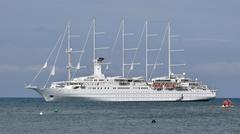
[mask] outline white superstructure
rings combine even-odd
[[[42,88],[28,87],[33,89],[42,95],[46,101],[51,101],[65,99],[70,99],[74,98],[94,100],[101,101],[188,101],[207,100],[211,99],[215,97],[216,93],[215,91],[211,90],[205,85],[199,83],[186,78],[184,75],[180,76],[171,76],[171,79],[163,77],[153,79],[152,82],[147,82],[141,78],[133,78],[111,77],[106,77],[102,74],[101,69],[101,65],[103,58],[99,58],[99,59],[95,61],[94,68],[94,74],[90,76],[75,78],[71,81],[53,82],[49,88]]]
[[[74,67],[72,67],[71,60],[72,49],[70,46],[70,26],[69,23],[65,31],[68,33],[68,45],[67,49],[68,59],[68,64],[67,68],[68,72],[68,80],[66,81],[55,82],[51,83],[50,87],[45,86],[41,88],[34,86],[29,85],[27,88],[32,89],[38,92],[47,101],[53,101],[67,99],[81,99],[101,101],[193,101],[208,100],[212,99],[216,97],[216,90],[210,90],[206,85],[202,84],[196,80],[192,80],[188,78],[186,78],[185,73],[180,75],[172,74],[171,72],[170,49],[170,38],[169,41],[169,75],[165,77],[159,77],[148,80],[147,68],[149,64],[147,62],[147,38],[146,41],[146,79],[139,77],[133,77],[129,78],[124,77],[124,66],[128,64],[124,64],[124,56],[123,59],[123,76],[107,77],[102,73],[102,64],[104,64],[104,58],[100,57],[95,59],[95,20],[94,18],[92,27],[93,29],[93,44],[94,72],[91,76],[78,77],[72,78],[71,71]],[[125,37],[124,28],[124,21],[122,21],[122,36],[123,54],[124,52],[124,35]],[[47,67],[47,62],[49,58],[48,57],[46,62],[40,71],[34,79],[35,80],[42,70]],[[55,74],[55,61],[54,63],[50,76]],[[80,69],[80,61],[75,68],[76,69]],[[147,22],[145,23],[146,29],[146,39],[147,37]],[[137,63],[132,63],[130,68]],[[169,26],[169,37],[170,35],[170,24]],[[61,44],[59,48],[61,48]]]

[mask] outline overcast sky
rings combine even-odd
[[[240,5],[240,0],[153,0],[51,0],[0,0],[0,86],[1,84],[0,92],[0,97],[39,97],[39,95],[32,90],[24,89],[24,85],[29,83],[50,52],[58,38],[59,34],[63,33],[66,23],[71,20],[72,26],[72,32],[75,34],[80,34],[81,37],[73,42],[76,48],[81,48],[85,40],[92,17],[96,17],[97,21],[97,31],[106,32],[106,35],[100,35],[103,37],[97,37],[97,45],[102,46],[106,46],[113,43],[117,32],[120,21],[123,17],[126,19],[126,31],[137,33],[130,39],[126,40],[126,47],[136,46],[145,20],[153,20],[150,27],[151,33],[161,33],[166,26],[166,21],[171,19],[172,29],[172,33],[180,36],[172,41],[172,47],[185,49],[185,52],[178,54],[173,54],[173,62],[178,63],[186,62],[187,66],[172,70],[176,73],[186,72],[188,76],[199,80],[218,90],[217,97],[240,97],[239,85],[240,79],[240,25],[239,7]],[[88,65],[91,55],[91,40],[90,38],[87,49],[89,53],[81,64]],[[121,69],[119,68],[111,68],[105,75],[121,75]],[[159,47],[161,40],[160,36],[150,42],[153,48]],[[58,69],[60,75],[55,80],[66,80],[66,73],[63,69]],[[114,61],[121,61],[119,54],[116,49],[116,55],[110,55]],[[130,73],[132,76],[145,75],[142,70]],[[79,75],[91,74],[92,69],[88,68]],[[47,79],[47,75],[39,78],[36,82],[41,83]],[[155,76],[166,74],[166,68],[163,72],[155,73]],[[111,54],[104,56],[109,60],[108,56]],[[164,66],[158,69],[164,70]],[[162,55],[163,61],[166,56]],[[98,56],[102,56],[100,52]]]

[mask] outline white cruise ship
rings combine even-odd
[[[123,55],[123,76],[107,77],[102,73],[102,65],[107,63],[103,63],[104,59],[103,57],[95,58],[95,41],[93,41],[94,55],[93,53],[94,63],[94,72],[91,76],[78,77],[72,78],[72,69],[80,69],[80,63],[77,64],[77,67],[72,67],[71,62],[72,49],[70,46],[70,41],[68,41],[67,53],[68,55],[68,64],[67,68],[68,72],[68,81],[52,82],[48,88],[47,83],[50,77],[55,75],[55,61],[52,67],[52,70],[46,83],[44,87],[40,87],[34,86],[32,84],[41,72],[48,66],[47,63],[49,59],[53,52],[51,52],[44,65],[37,74],[34,78],[32,82],[26,88],[35,90],[37,92],[47,101],[54,101],[70,99],[79,99],[101,101],[199,101],[208,100],[212,99],[216,97],[216,91],[208,88],[207,85],[202,84],[196,80],[192,80],[186,77],[184,73],[180,75],[173,74],[171,71],[170,44],[170,39],[168,45],[169,49],[169,67],[169,74],[168,76],[153,78],[149,81],[146,70],[146,78],[138,77],[124,77],[124,53]],[[70,25],[68,24],[62,38],[68,33],[68,40],[70,40]],[[95,18],[92,24],[93,34],[95,37]],[[122,33],[124,30],[124,19],[121,24],[122,28]],[[168,26],[168,33],[170,37],[170,23]],[[61,48],[62,42],[59,37],[58,43],[61,42],[59,48]],[[147,25],[147,21],[145,25],[147,31]],[[147,61],[146,62],[146,69],[148,66]],[[148,33],[146,31],[146,38]],[[122,35],[124,39],[124,33]],[[145,58],[147,59],[147,53]],[[56,56],[55,60],[56,62],[57,58]],[[132,63],[131,66],[132,67],[134,63]]]

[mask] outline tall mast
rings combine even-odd
[[[170,38],[171,34],[170,31],[171,33],[170,29],[171,31],[170,26],[170,22],[168,22],[168,76],[170,80],[171,72],[171,51],[170,40],[171,36]]]
[[[124,41],[125,37],[124,29],[125,31],[124,21],[124,17],[122,20],[122,75],[123,79],[125,75],[124,76],[125,72],[125,60],[124,62],[125,58],[125,51],[124,53],[125,45],[125,39]]]
[[[147,82],[148,78],[148,22],[146,19],[145,24],[145,29],[146,27],[145,31],[145,35],[146,39],[145,38],[146,42],[145,41],[146,48],[146,52],[145,50],[146,57],[145,55],[146,61],[146,63],[145,70],[146,68],[145,73],[145,78]]]
[[[68,74],[68,81],[71,81],[71,67],[72,69],[71,60],[71,55],[72,49],[70,45],[71,42],[70,41],[71,36],[70,33],[71,27],[69,22],[67,30],[68,29],[67,31],[68,33],[68,44],[67,42],[68,45],[67,50],[68,64],[67,68]]]
[[[96,40],[96,20],[97,19],[93,18],[93,23],[92,21],[93,25],[93,63],[95,59],[95,54]]]

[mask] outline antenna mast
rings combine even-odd
[[[145,26],[146,29],[145,30],[145,34],[146,40],[145,38],[146,42],[145,41],[146,49],[146,53],[145,51],[146,57],[145,55],[146,61],[146,63],[145,70],[146,68],[145,73],[145,78],[147,82],[148,78],[148,22],[146,19]]]
[[[125,51],[124,53],[125,45],[125,36],[124,29],[125,31],[124,21],[124,17],[122,20],[122,76],[124,79],[125,73],[125,60],[124,62],[125,58]]]
[[[171,51],[170,40],[171,36],[170,38],[171,34],[170,31],[171,33],[170,28],[170,22],[168,22],[168,76],[170,80],[171,72]]]
[[[92,24],[93,22],[93,63],[95,59],[95,54],[96,40],[96,20],[94,16],[93,20]]]
[[[71,42],[70,41],[71,36],[70,33],[71,27],[69,22],[68,26],[67,30],[68,28],[67,33],[68,31],[68,45],[67,50],[68,64],[67,68],[68,74],[68,81],[71,81],[71,70],[72,68],[71,61],[72,49],[70,45]]]

